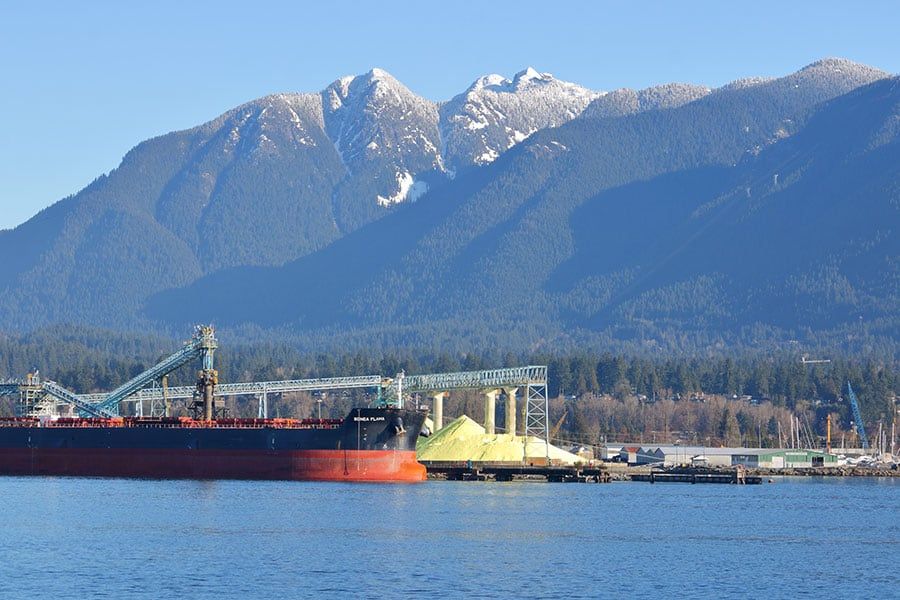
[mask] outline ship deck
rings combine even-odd
[[[255,418],[225,418],[208,421],[195,419],[188,417],[171,417],[167,418],[151,417],[93,418],[62,418],[50,419],[34,417],[1,417],[0,427],[86,428],[171,428],[175,429],[188,428],[221,429],[261,429],[265,428],[284,429],[339,429],[343,423],[343,419],[294,419],[272,418],[267,419]]]

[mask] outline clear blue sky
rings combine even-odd
[[[130,148],[149,137],[197,125],[247,100],[278,91],[318,91],[341,75],[363,73],[375,65],[389,71],[417,93],[436,100],[448,99],[482,74],[493,72],[510,75],[528,65],[598,90],[645,86],[670,81],[683,81],[717,86],[739,77],[783,75],[825,56],[842,56],[896,73],[900,70],[900,2],[797,2],[754,0],[741,9],[738,2],[554,2],[510,1],[394,2],[200,2],[157,0],[150,2],[58,2],[6,0],[0,9],[0,229],[12,227],[115,167]]]

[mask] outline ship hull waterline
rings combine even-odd
[[[415,451],[395,450],[291,450],[277,451],[155,449],[151,450],[99,449],[24,449],[4,449],[0,454],[0,473],[8,475],[145,478],[154,479],[222,479],[380,482],[419,482],[426,480],[426,468],[416,461]]]

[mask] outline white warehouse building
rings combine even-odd
[[[837,456],[820,451],[799,449],[742,448],[664,445],[664,446],[643,446],[636,452],[636,464],[648,464],[666,466],[691,464],[715,467],[726,467],[741,465],[748,467],[773,468],[801,468],[836,465]]]

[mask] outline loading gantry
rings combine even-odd
[[[506,397],[506,433],[517,434],[517,394],[522,396],[522,434],[549,440],[547,377],[547,366],[532,366],[406,376],[402,372],[391,378],[377,375],[219,384],[213,358],[218,345],[213,326],[198,326],[192,338],[179,350],[109,393],[79,395],[50,380],[41,380],[36,373],[25,380],[0,381],[0,395],[19,395],[19,414],[23,416],[59,416],[58,405],[68,405],[83,416],[110,418],[118,416],[121,402],[132,399],[138,403],[137,415],[143,416],[143,402],[150,401],[151,415],[156,417],[154,407],[164,406],[165,416],[171,416],[171,399],[193,400],[189,405],[196,418],[211,420],[223,415],[225,396],[256,396],[259,401],[258,417],[268,417],[268,393],[370,388],[378,391],[376,404],[403,408],[404,398],[410,394],[423,393],[432,396],[435,430],[442,428],[444,396],[452,390],[481,390],[485,399],[485,428],[490,434],[495,432],[496,398],[502,392]],[[167,375],[198,358],[201,363],[196,386],[167,387]]]
[[[214,417],[214,392],[218,377],[213,364],[214,353],[218,346],[213,326],[197,326],[193,337],[179,350],[155,365],[115,389],[94,405],[96,411],[103,411],[118,415],[120,403],[143,388],[161,379],[177,369],[198,358],[202,361],[202,367],[198,374],[197,388],[200,399],[198,403],[204,403],[204,416],[208,420]]]
[[[0,396],[19,395],[18,415],[27,416],[56,416],[58,404],[71,406],[82,416],[109,418],[118,416],[120,403],[143,388],[193,360],[200,358],[202,364],[197,386],[200,402],[204,403],[204,416],[210,420],[214,414],[215,387],[218,377],[213,365],[214,352],[218,345],[212,326],[198,326],[193,337],[178,351],[120,386],[108,394],[80,396],[51,380],[42,380],[37,373],[31,374],[24,380],[8,380],[0,383]]]
[[[82,414],[104,418],[116,416],[110,412],[99,408],[54,381],[41,379],[39,373],[29,373],[25,380],[8,380],[0,383],[0,396],[18,396],[17,415],[32,417],[49,417],[58,416],[60,406],[68,406]]]

